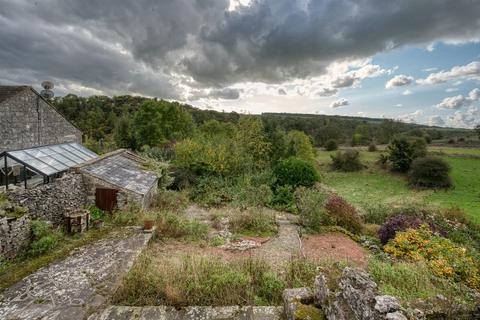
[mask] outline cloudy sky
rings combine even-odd
[[[404,121],[446,126],[471,127],[480,121],[480,0],[400,0],[396,1],[364,0],[52,0],[0,0],[0,84],[30,84],[36,86],[43,80],[52,80],[56,85],[55,94],[73,93],[83,95],[104,94],[109,95],[134,94],[179,100],[204,108],[251,113],[272,112],[294,112],[395,118]]]

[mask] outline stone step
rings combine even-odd
[[[206,320],[278,320],[283,319],[283,307],[268,306],[264,307],[254,307],[250,306],[244,307],[235,306],[217,307],[206,306],[188,307],[177,310],[172,307],[161,306],[149,307],[110,306],[102,311],[91,315],[87,320],[180,320],[193,320],[197,319]]]

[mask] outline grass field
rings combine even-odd
[[[422,191],[413,190],[408,187],[405,179],[402,175],[393,174],[375,166],[374,163],[380,152],[371,152],[361,151],[361,160],[368,168],[359,172],[347,173],[330,171],[329,166],[331,152],[320,151],[318,157],[321,168],[324,183],[334,188],[349,201],[359,206],[381,203],[391,204],[423,201],[444,208],[455,206],[462,208],[470,220],[480,224],[480,158],[471,157],[476,153],[480,154],[480,150],[476,149],[441,147],[436,147],[434,151],[444,153],[443,158],[448,161],[452,168],[451,176],[453,180],[454,187],[447,191],[432,191],[428,190]]]

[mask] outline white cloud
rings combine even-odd
[[[394,106],[396,107],[403,107],[403,104],[399,103]]]
[[[480,98],[480,89],[478,88],[477,88],[473,89],[473,90],[469,92],[468,99],[472,101],[478,101]]]
[[[333,108],[337,108],[342,106],[346,106],[349,105],[349,101],[343,98],[340,99],[335,101],[331,103],[330,107]]]
[[[458,95],[456,96],[444,98],[437,106],[438,108],[449,109],[458,109],[464,106],[467,101],[465,97],[462,95]]]
[[[408,89],[406,90],[402,93],[402,94],[406,96],[411,95],[414,93],[410,90]]]
[[[385,86],[388,90],[389,89],[396,87],[408,85],[412,83],[414,79],[413,77],[404,75],[402,74],[403,75],[398,75],[394,77],[387,82]]]
[[[476,107],[471,106],[468,110],[464,112],[460,111],[456,111],[453,116],[448,117],[448,121],[451,126],[465,128],[472,128],[479,124],[480,124],[480,109]]]
[[[438,70],[438,68],[434,67],[429,68],[421,69],[421,71],[426,72],[432,72]]]
[[[475,61],[466,65],[460,66],[456,66],[447,71],[442,71],[435,73],[431,73],[427,78],[423,79],[418,79],[416,82],[423,85],[428,84],[434,84],[443,83],[450,80],[461,78],[471,79],[472,78],[476,79],[480,79],[480,62]]]
[[[455,92],[459,90],[459,88],[448,88],[444,91],[449,92]]]
[[[435,115],[429,117],[428,124],[431,126],[443,126],[445,125],[445,121],[443,120],[441,116]]]
[[[460,109],[461,107],[470,105],[474,102],[479,100],[480,98],[480,89],[476,88],[469,92],[468,96],[464,97],[463,95],[459,95],[451,97],[444,98],[437,106],[438,108],[449,109]]]
[[[423,115],[424,111],[419,109],[412,113],[401,115],[400,115],[395,118],[399,121],[407,123],[416,123],[418,122],[418,118]]]
[[[317,97],[318,96],[325,97],[334,95],[339,91],[335,88],[321,88],[320,90],[316,92]]]

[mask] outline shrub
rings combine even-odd
[[[289,185],[295,188],[299,186],[304,186],[309,187],[314,185],[320,178],[319,174],[313,164],[307,161],[292,157],[285,160],[281,161],[275,166],[274,171],[274,175],[276,179],[275,185],[282,186]]]
[[[448,239],[434,235],[427,225],[423,225],[419,230],[409,229],[407,231],[398,233],[394,239],[384,246],[384,251],[396,257],[414,261],[425,262],[435,275],[461,282],[474,289],[480,289],[480,265],[467,249],[456,245]]]
[[[33,220],[30,225],[31,231],[33,238],[28,250],[28,254],[31,256],[38,256],[46,253],[50,251],[55,248],[58,244],[62,236],[60,232],[53,230],[52,226],[47,222],[43,220]]]
[[[295,192],[295,200],[296,206],[299,212],[302,225],[309,230],[317,232],[319,231],[321,226],[326,225],[330,225],[333,223],[332,219],[328,214],[324,206],[326,195],[318,190],[314,189],[310,189],[303,187],[299,187]]]
[[[418,158],[413,161],[411,167],[409,174],[409,181],[410,185],[417,187],[432,188],[448,188],[452,185],[449,175],[451,169],[449,165],[446,161],[442,159],[437,157],[433,157],[429,156],[429,157]]]
[[[182,190],[191,186],[195,185],[196,181],[197,183],[198,175],[192,170],[187,168],[183,168],[176,167],[170,169],[172,170],[170,174],[173,179],[173,180],[169,187],[168,188],[172,190]]]
[[[126,209],[128,210],[115,212],[111,215],[111,223],[117,226],[129,226],[136,225],[140,222],[139,220],[140,216],[139,215],[140,213],[134,210],[132,210]]]
[[[419,157],[424,157],[426,154],[426,141],[422,138],[412,138],[400,137],[395,139],[388,145],[388,159],[392,164],[392,169],[396,171],[402,172],[406,172],[408,171],[413,160]]]
[[[359,156],[359,152],[355,150],[348,150],[344,152],[339,152],[335,155],[331,155],[332,163],[332,169],[337,170],[348,172],[358,171],[364,168],[360,161]]]
[[[455,144],[456,143],[455,139],[451,138],[452,139],[449,139],[447,143],[450,144]]]
[[[333,151],[338,149],[338,145],[336,141],[332,139],[330,140],[328,140],[325,144],[325,150],[328,151]]]
[[[376,152],[377,150],[377,145],[376,147],[375,143],[370,143],[368,147],[368,151],[371,152]]]
[[[340,226],[354,233],[360,233],[362,230],[362,221],[355,208],[351,205],[344,199],[338,196],[332,196],[326,201],[325,208],[334,221],[335,224]]]
[[[90,217],[93,220],[104,220],[106,215],[104,211],[93,205],[88,208],[89,209]]]
[[[286,137],[287,145],[287,155],[289,156],[298,158],[306,161],[310,161],[310,162],[314,160],[316,155],[316,150],[313,146],[310,137],[302,131],[293,130],[288,132]]]
[[[271,171],[264,171],[256,174],[245,174],[235,179],[234,184],[230,187],[233,198],[232,203],[236,206],[242,208],[266,206],[272,202],[273,193],[271,187],[273,179]]]
[[[292,186],[288,185],[280,185],[276,187],[273,195],[271,204],[274,207],[281,210],[290,211],[294,212],[296,210],[294,198],[294,190]]]
[[[382,244],[386,244],[390,240],[394,238],[398,232],[404,231],[409,228],[418,228],[422,225],[423,221],[419,218],[414,216],[406,215],[399,214],[391,217],[382,225],[378,233],[379,238]]]
[[[35,240],[37,240],[43,237],[48,235],[53,231],[52,229],[52,225],[46,221],[42,220],[32,220],[30,224],[31,233],[32,233],[34,241]]]
[[[30,246],[29,254],[33,256],[37,256],[45,253],[50,251],[56,247],[58,242],[58,237],[52,234],[53,235],[46,235],[37,240],[32,242]]]
[[[191,192],[191,197],[195,202],[207,207],[214,206],[218,206],[226,202],[232,201],[234,196],[231,192],[231,186],[234,182],[230,179],[216,176],[205,176],[200,178],[194,188]]]
[[[205,224],[195,220],[188,220],[181,217],[173,213],[167,212],[158,212],[156,215],[156,224],[155,237],[160,239],[165,238],[171,238],[182,239],[192,241],[206,240],[208,233],[208,226]]]
[[[229,224],[232,231],[235,233],[254,236],[270,236],[276,233],[277,229],[275,221],[275,217],[274,213],[266,211],[262,209],[248,209],[243,211],[239,212],[230,216]]]
[[[189,200],[185,193],[168,190],[166,191],[160,192],[156,195],[155,204],[155,208],[157,209],[174,212],[183,212],[187,208]]]

